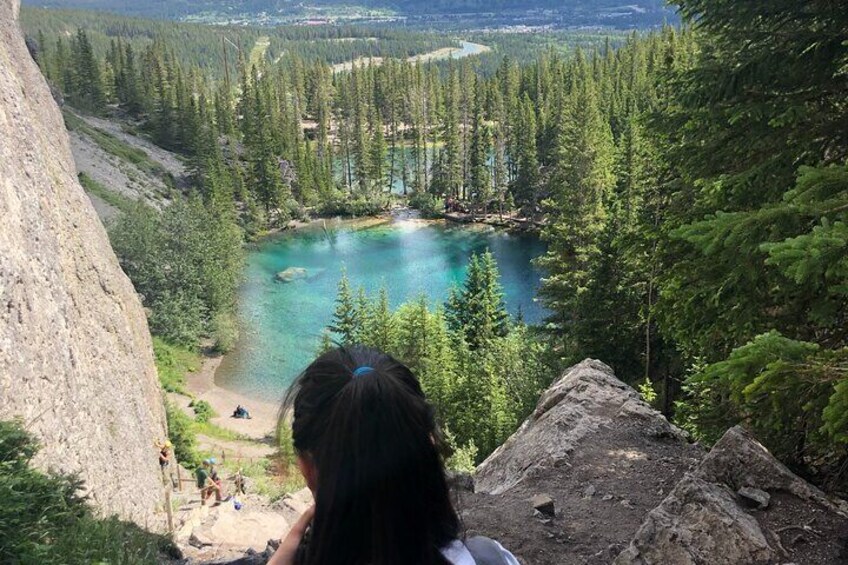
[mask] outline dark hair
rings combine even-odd
[[[316,510],[308,546],[303,548],[307,565],[442,565],[448,563],[439,550],[459,536],[459,521],[450,499],[433,409],[427,401],[416,378],[406,366],[389,356],[371,348],[350,347],[332,350],[320,356],[300,375],[288,392],[281,418],[292,417],[292,436],[295,449],[299,454],[311,457],[317,469]],[[371,367],[371,371],[364,370],[353,376],[359,367]]]

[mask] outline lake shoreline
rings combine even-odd
[[[319,233],[322,229],[329,232],[335,232],[340,229],[355,232],[400,223],[407,225],[432,226],[442,229],[459,229],[470,232],[514,234],[519,236],[538,235],[540,226],[538,222],[511,215],[500,216],[496,214],[482,215],[440,213],[436,218],[421,218],[417,210],[404,206],[396,206],[377,215],[353,217],[333,216],[290,221],[285,227],[267,232],[246,246],[248,253],[253,253],[288,236],[298,237],[298,232],[310,231]],[[195,379],[190,385],[193,394],[209,394],[218,406],[213,406],[218,413],[223,413],[224,403],[229,403],[226,408],[229,415],[237,404],[260,406],[267,401],[267,396],[255,387],[250,373],[237,375],[232,371],[232,367],[241,365],[245,351],[240,348],[223,356],[219,355],[212,359],[204,359],[205,379]],[[271,389],[272,395],[279,395],[273,400],[278,404],[288,386]],[[307,335],[302,332],[288,326],[286,333],[292,336]],[[250,333],[250,327],[239,327],[242,334]],[[294,351],[290,349],[272,348],[267,351]],[[274,420],[276,416],[277,404],[274,404]],[[269,409],[262,407],[262,413],[268,413]],[[244,276],[246,282],[248,277],[246,268]],[[300,361],[305,364],[309,360],[304,358]],[[302,263],[291,263],[299,267]],[[301,353],[304,348],[297,346]]]
[[[271,438],[275,435],[279,408],[282,400],[282,393],[279,404],[221,386],[215,381],[215,375],[224,358],[222,354],[203,352],[200,369],[186,375],[186,388],[195,399],[208,402],[216,415],[211,421],[215,425],[248,437],[254,440],[263,440]],[[232,413],[238,405],[246,407],[251,415],[251,419],[237,419],[232,417]]]

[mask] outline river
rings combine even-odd
[[[276,400],[281,392],[315,355],[324,329],[331,322],[338,283],[343,268],[354,287],[362,286],[373,296],[385,285],[393,307],[425,294],[433,305],[444,302],[451,286],[463,280],[468,259],[472,253],[490,249],[498,261],[508,311],[514,315],[520,310],[528,324],[544,319],[545,311],[534,299],[542,274],[531,265],[531,260],[544,252],[545,246],[535,235],[511,234],[485,226],[463,226],[399,218],[388,222],[327,220],[325,228],[320,222],[264,240],[248,253],[238,309],[241,335],[235,350],[226,356],[216,375],[216,382],[225,387],[260,398],[270,395]],[[296,281],[280,282],[275,274],[290,268],[306,269]]]
[[[445,60],[449,58],[456,59],[477,55],[490,51],[492,49],[485,45],[470,42],[463,40],[459,40],[460,47],[447,47],[409,57],[407,61],[414,63],[419,62],[425,63],[433,61]],[[332,66],[333,72],[347,72],[351,70],[354,65],[359,66],[368,65],[377,66],[382,65],[384,59],[381,57],[362,57],[355,60],[336,64]]]

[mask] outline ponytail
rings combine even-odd
[[[292,416],[292,441],[299,456],[310,458],[317,469],[315,491],[316,509],[309,545],[303,550],[306,565],[443,565],[448,563],[441,555],[440,549],[459,537],[459,521],[451,503],[440,450],[441,443],[432,408],[426,400],[419,383],[408,368],[390,356],[370,348],[353,347],[331,350],[315,360],[295,382],[287,396],[282,417]]]

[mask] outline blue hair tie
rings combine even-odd
[[[364,375],[373,372],[374,370],[372,367],[368,366],[361,366],[359,367],[353,371],[353,376],[354,378],[363,376]]]

